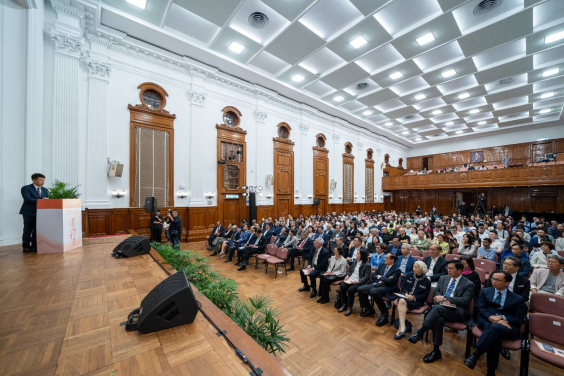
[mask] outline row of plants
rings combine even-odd
[[[289,338],[285,336],[285,331],[279,321],[280,311],[272,306],[272,300],[267,296],[257,295],[244,301],[239,298],[237,290],[238,285],[234,280],[226,278],[211,268],[206,257],[202,256],[198,253],[190,250],[180,251],[167,244],[152,243],[152,247],[175,269],[179,271],[184,271],[190,283],[196,287],[200,293],[204,295],[228,316],[251,337],[266,350],[273,354],[285,352],[284,348],[288,346]]]

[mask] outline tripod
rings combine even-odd
[[[486,209],[484,205],[485,197],[479,195],[475,210],[473,214],[484,214],[486,213]]]

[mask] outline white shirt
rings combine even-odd
[[[457,234],[453,234],[453,237],[458,241],[456,242],[461,243],[462,241],[462,237],[463,239],[464,233],[462,232],[457,232]]]
[[[357,262],[355,269],[349,278],[349,280],[354,281],[359,281],[359,269],[361,265],[361,262]]]
[[[439,257],[441,257],[442,256],[438,256],[437,258],[431,260],[430,266],[428,268],[428,272],[426,274],[427,277],[429,277],[433,275],[433,270],[436,263]]]

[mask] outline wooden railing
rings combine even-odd
[[[564,185],[564,164],[554,164],[543,166],[471,171],[444,173],[436,173],[420,175],[408,175],[385,177],[382,180],[382,188],[384,191],[420,189],[460,188],[503,187],[531,186]]]

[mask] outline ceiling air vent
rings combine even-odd
[[[414,115],[408,115],[404,117],[404,119],[409,120],[414,118],[416,116]]]
[[[503,0],[483,0],[474,8],[473,13],[475,15],[481,15],[486,13],[500,6],[503,2]]]
[[[498,82],[499,85],[506,85],[514,82],[515,80],[515,78],[513,77],[508,77],[503,79]]]
[[[444,135],[444,133],[435,133],[437,134],[432,134],[431,137],[436,137],[434,138],[439,137],[440,137]]]
[[[368,83],[364,82],[357,84],[356,87],[357,90],[362,90],[368,87],[369,85]]]
[[[521,113],[514,113],[506,115],[506,118],[513,118],[518,117],[522,115]]]
[[[268,17],[263,13],[259,12],[254,12],[249,16],[248,21],[251,26],[255,28],[259,29],[263,28],[268,25],[269,21]]]

